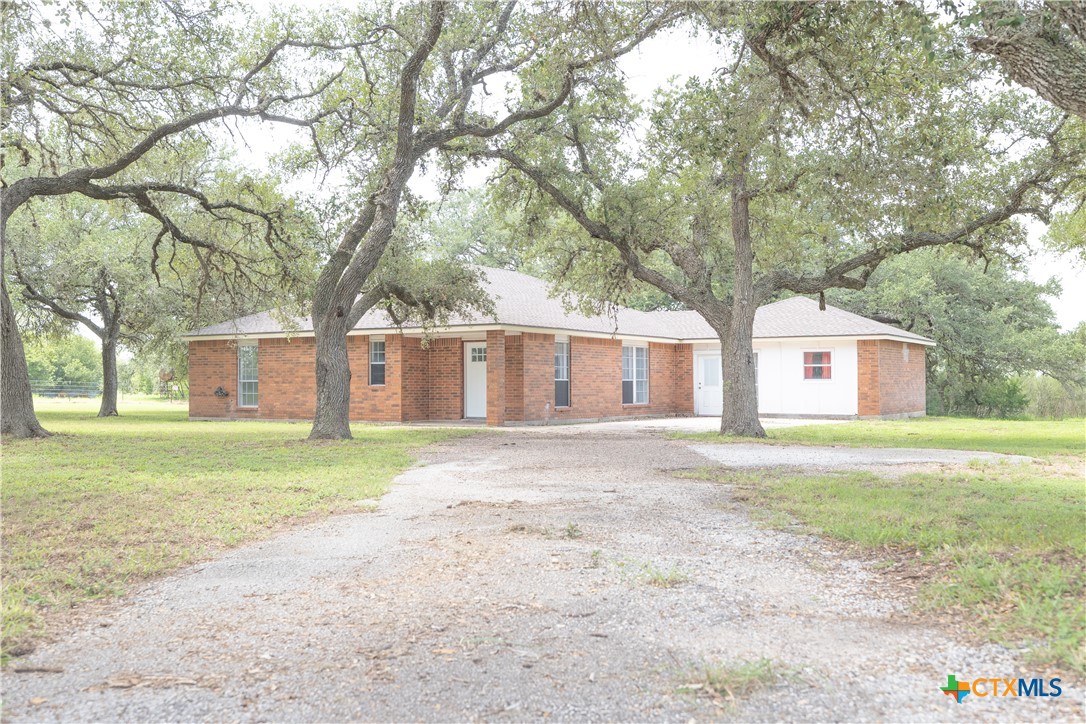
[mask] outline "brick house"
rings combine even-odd
[[[422,328],[395,328],[381,310],[368,313],[348,336],[352,419],[393,422],[483,419],[490,425],[594,420],[630,416],[720,415],[722,402],[720,346],[709,326],[695,312],[618,310],[614,316],[589,317],[566,309],[560,300],[551,298],[545,282],[517,272],[485,268],[486,286],[496,308],[492,318],[461,318],[425,336]],[[760,415],[808,417],[892,417],[925,414],[925,349],[934,341],[830,306],[822,312],[814,300],[796,297],[760,307],[753,327]],[[189,334],[190,418],[312,419],[315,409],[315,344],[308,318],[296,320],[289,332],[267,312],[200,329]]]

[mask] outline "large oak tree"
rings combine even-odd
[[[209,217],[250,217],[263,223],[269,256],[277,256],[280,239],[270,213],[232,198],[214,199],[170,173],[169,155],[193,141],[212,139],[210,125],[222,129],[224,119],[256,119],[309,127],[334,108],[312,109],[312,102],[338,80],[340,70],[297,72],[306,54],[324,51],[318,42],[294,42],[288,39],[246,36],[236,29],[236,18],[218,5],[186,5],[171,3],[128,3],[105,0],[99,3],[66,2],[54,5],[14,2],[0,2],[0,26],[4,35],[0,65],[0,167],[3,173],[0,206],[0,323],[3,393],[0,403],[0,430],[22,438],[47,435],[35,416],[20,333],[8,293],[6,232],[9,220],[33,199],[78,194],[92,200],[124,203],[153,220],[158,227],[152,260],[169,256],[169,249],[188,249],[209,274],[235,271],[247,261],[179,222],[173,210],[179,206],[204,211]]]
[[[99,417],[117,415],[119,346],[135,352],[171,344],[181,331],[271,306],[289,304],[312,279],[312,256],[277,243],[278,256],[267,258],[264,219],[245,214],[237,215],[173,204],[165,208],[178,225],[221,250],[233,264],[213,259],[217,269],[206,268],[207,259],[195,254],[177,254],[175,249],[157,259],[163,231],[157,221],[122,202],[102,202],[77,195],[32,199],[8,225],[9,273],[28,313],[34,331],[79,324],[100,339],[103,379]],[[276,231],[300,226],[300,216],[276,191],[275,181],[241,173],[200,153],[184,162],[174,153],[172,176],[184,179],[188,188],[207,188],[210,195],[241,200],[255,208],[266,209]]]
[[[507,181],[504,189],[539,215],[556,211],[574,224],[549,253],[569,259],[553,266],[612,280],[617,289],[630,279],[658,288],[701,315],[720,337],[724,367],[722,434],[765,436],[757,415],[752,329],[756,308],[783,293],[818,294],[832,288],[860,289],[884,259],[928,247],[956,244],[982,249],[1021,237],[1015,219],[1025,214],[1043,217],[1082,173],[1086,152],[1071,121],[1016,92],[996,88],[945,32],[932,38],[926,22],[912,7],[900,5],[761,5],[714,23],[712,30],[729,54],[719,73],[658,95],[646,116],[621,99],[621,88],[581,95],[554,119],[476,155],[500,159],[521,183]]]
[[[394,275],[378,273],[394,232],[409,182],[420,165],[442,166],[450,177],[455,175],[459,160],[442,160],[438,152],[464,139],[495,139],[523,124],[547,117],[567,101],[574,89],[590,83],[617,58],[680,16],[678,9],[655,3],[589,5],[564,1],[536,3],[424,3],[378,12],[364,9],[336,20],[328,30],[351,46],[342,92],[351,97],[350,113],[327,117],[315,136],[316,146],[291,159],[300,167],[333,167],[350,177],[357,201],[347,205],[338,225],[340,239],[330,246],[313,294],[312,323],[316,341],[316,412],[310,439],[349,438],[350,370],[345,337],[367,311],[390,300],[427,310],[464,301],[456,296],[429,302]],[[429,292],[448,287],[430,283]],[[470,287],[470,277],[460,281]]]

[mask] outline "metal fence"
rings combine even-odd
[[[31,386],[32,394],[44,397],[59,398],[91,398],[100,396],[102,392],[100,385],[92,384],[67,383],[63,382],[57,383],[31,380]]]

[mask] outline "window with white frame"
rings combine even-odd
[[[622,346],[622,404],[644,404],[648,402],[648,347],[634,346]]]
[[[831,351],[813,351],[811,352],[804,352],[804,380],[828,380],[832,379]]]
[[[240,344],[238,348],[238,403],[240,407],[257,407],[258,403],[258,348],[256,344]]]
[[[557,340],[555,344],[555,407],[570,407],[570,341],[566,340]]]
[[[385,385],[385,341],[382,339],[372,339],[370,345],[369,385]]]

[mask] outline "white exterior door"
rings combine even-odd
[[[697,415],[706,416],[720,416],[722,412],[723,401],[722,392],[722,380],[721,353],[700,353],[694,355],[695,373],[695,411]]]
[[[486,354],[487,350],[485,341],[469,342],[464,342],[464,418],[486,418],[487,412],[487,392],[486,387],[487,377]]]

